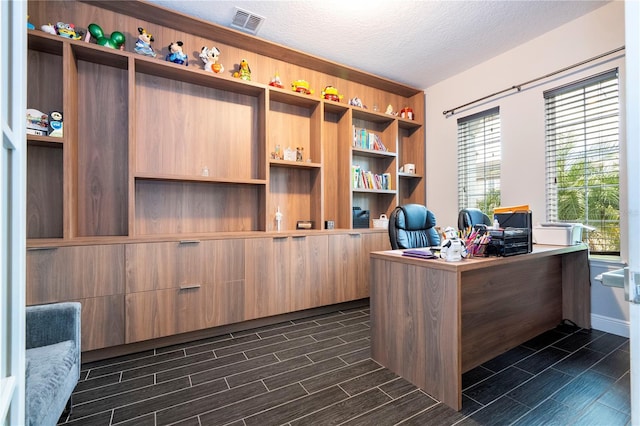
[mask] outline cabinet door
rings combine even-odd
[[[360,264],[362,271],[361,279],[357,287],[356,292],[357,298],[364,298],[369,297],[370,281],[370,253],[376,251],[390,250],[391,248],[389,237],[387,232],[376,232],[370,233],[362,234],[362,254]]]
[[[355,233],[330,235],[329,238],[329,282],[333,284],[334,297],[330,303],[339,303],[358,299],[364,297],[368,297],[368,295],[362,296],[363,292],[361,258],[363,252],[362,247],[362,234],[353,232]]]
[[[278,237],[276,238],[249,238],[245,240],[245,274],[246,278],[245,295],[245,319],[259,318],[289,312],[290,299],[289,282],[290,268],[289,253],[290,247],[288,237]]]
[[[329,283],[328,260],[328,237],[324,235],[312,236],[292,236],[290,243],[290,310],[294,311],[316,307],[330,304],[334,296],[333,286]]]
[[[197,242],[132,244],[127,251],[126,339],[127,343],[192,331],[242,321],[244,316],[244,240],[239,239]]]
[[[27,253],[26,284],[27,304],[31,305],[67,301],[78,301],[82,303],[81,338],[83,351],[98,349],[124,343],[124,245],[98,245],[34,249],[29,249]]]

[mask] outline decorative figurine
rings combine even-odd
[[[307,81],[303,80],[296,80],[291,83],[292,90],[296,92],[305,94],[309,95],[313,94],[314,90],[310,89],[309,84]]]
[[[325,87],[321,94],[324,99],[333,101],[338,102],[343,98],[343,95],[340,95],[335,87],[329,85]]]
[[[269,84],[269,86],[275,87],[283,89],[284,87],[277,71],[270,81]]]
[[[213,47],[210,49],[206,47],[202,47],[199,57],[202,59],[205,65],[204,70],[216,73],[220,73],[224,71],[224,66],[218,63],[218,59],[221,52],[217,47]]]
[[[403,107],[405,108],[401,109],[400,114],[401,118],[412,120],[414,119],[414,116],[412,108],[408,107]]]
[[[63,37],[75,40],[78,40],[82,38],[82,34],[80,32],[76,32],[74,24],[66,24],[62,22],[57,22],[55,26],[56,33],[60,36]]]
[[[56,28],[55,30],[55,26],[50,23],[46,24],[41,26],[41,30],[46,33],[54,35],[57,35]]]
[[[125,42],[125,38],[124,34],[118,31],[114,31],[109,37],[105,36],[104,32],[100,26],[94,23],[90,23],[88,27],[89,33],[96,39],[96,43],[99,45],[118,50],[123,46]]]
[[[34,30],[35,28],[35,27],[29,20],[29,15],[27,15],[27,29],[30,30]]]
[[[233,72],[233,77],[243,79],[241,80],[250,81],[251,79],[251,71],[247,61],[244,59],[242,59],[239,65],[238,71]]]
[[[354,106],[356,106],[362,108],[367,108],[362,102],[360,98],[356,97],[349,99],[349,105]]]
[[[296,161],[301,162],[303,161],[303,152],[304,148],[302,147],[296,147]]]
[[[188,56],[184,53],[182,47],[184,42],[180,41],[171,42],[168,47],[169,52],[166,57],[166,61],[169,61],[178,64],[188,66]]]
[[[139,34],[134,49],[136,53],[155,58],[157,56],[156,52],[152,48],[151,44],[154,40],[153,36],[149,33],[142,27],[138,27]]]
[[[394,112],[391,104],[389,104],[386,109],[385,113],[389,115],[397,116],[397,112]]]
[[[444,232],[446,237],[442,243],[441,247],[440,257],[444,259],[448,262],[460,261],[468,255],[465,244],[461,239],[457,237],[457,231],[452,227],[447,227]]]

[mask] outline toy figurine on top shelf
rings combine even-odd
[[[27,15],[27,29],[30,30],[34,30],[35,28],[35,27],[29,20],[29,15]]]
[[[55,26],[55,31],[59,36],[75,40],[78,40],[82,38],[82,33],[75,30],[75,25],[70,23],[71,24],[66,24],[62,22],[57,22]]]
[[[405,108],[401,109],[400,114],[401,118],[412,120],[414,119],[414,116],[412,108],[408,107],[403,107]]]
[[[251,81],[251,71],[248,62],[244,59],[242,59],[239,65],[238,70],[233,73],[233,77],[242,79],[243,80],[247,81]]]
[[[142,27],[138,27],[139,34],[134,49],[136,53],[156,58],[154,57],[158,56],[150,44],[154,41],[153,35],[149,33]]]
[[[270,81],[269,84],[269,86],[280,88],[284,88],[284,85],[283,85],[278,73],[277,71]]]
[[[176,63],[176,64],[188,66],[188,57],[183,51],[183,41],[174,41],[176,42],[171,42],[168,46],[169,53],[167,55],[165,59],[170,62]]]
[[[310,89],[309,83],[305,80],[296,80],[291,83],[292,89],[294,91],[298,93],[301,93],[309,95],[313,94],[314,90]]]
[[[105,35],[101,27],[94,23],[93,23],[88,26],[88,30],[91,35],[96,39],[96,44],[114,49],[121,49],[125,42],[125,38],[124,34],[118,31],[114,31],[109,37],[105,36]]]
[[[354,106],[356,106],[362,108],[367,109],[367,106],[365,106],[360,98],[356,97],[349,99],[349,105]]]
[[[216,73],[220,73],[224,71],[224,66],[218,63],[218,59],[221,52],[217,47],[213,47],[210,49],[206,47],[202,47],[199,57],[201,58],[205,65],[204,70]]]
[[[398,113],[393,111],[393,108],[391,104],[389,104],[386,109],[385,113],[389,115],[396,116],[398,115]]]
[[[331,100],[337,102],[339,102],[343,97],[344,96],[338,93],[338,89],[334,87],[329,85],[330,86],[326,86],[322,92],[322,97],[327,100]]]
[[[167,55],[165,59],[167,61],[182,65],[188,66],[188,57],[183,51],[183,41],[174,41],[176,42],[171,42],[168,46],[169,53]]]

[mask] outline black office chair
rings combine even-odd
[[[492,226],[492,220],[485,214],[479,209],[475,208],[468,208],[460,210],[458,218],[458,229],[463,230],[476,225],[480,224],[488,226]]]
[[[402,206],[397,206],[392,212],[389,219],[388,230],[392,249],[405,249],[438,246],[440,243],[440,236],[435,228],[436,222],[435,215],[424,206],[419,204],[407,204]]]

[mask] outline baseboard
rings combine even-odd
[[[617,335],[624,337],[629,337],[630,333],[630,325],[628,321],[624,321],[619,319],[608,317],[603,316],[595,314],[591,314],[591,325],[592,329],[594,329]]]

